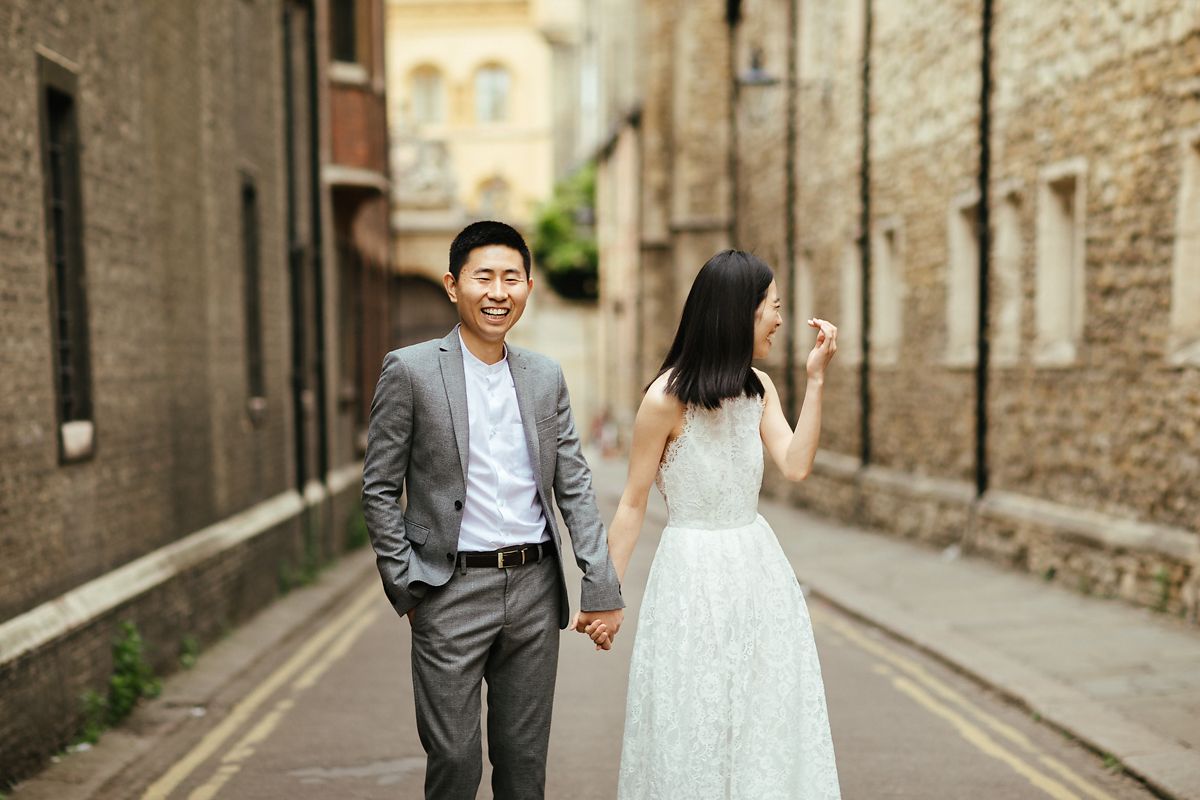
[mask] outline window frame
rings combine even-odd
[[[481,64],[474,72],[473,83],[474,114],[476,123],[487,125],[499,125],[511,122],[512,114],[513,84],[514,86],[513,71],[506,65],[497,61],[488,61]],[[492,71],[504,75],[505,81],[502,109],[503,113],[497,117],[490,115],[486,117],[480,113],[482,105],[481,80],[484,74]]]
[[[1043,169],[1039,176],[1034,282],[1034,347],[1033,362],[1037,368],[1068,368],[1078,365],[1083,344],[1087,316],[1086,295],[1087,162],[1082,158],[1074,158],[1053,164]],[[1050,338],[1046,320],[1052,312],[1066,316],[1068,324],[1066,337]],[[1059,266],[1067,273],[1057,279],[1047,271],[1055,268],[1052,261],[1065,244],[1069,249],[1069,263]],[[1052,286],[1066,283],[1064,306],[1049,306]],[[1069,242],[1055,228],[1057,216],[1067,216],[1072,227]],[[1063,189],[1069,183],[1071,187],[1071,196],[1068,203]]]
[[[359,37],[361,28],[360,11],[361,3],[357,0],[334,0],[329,5],[329,36],[330,58],[331,63],[363,65],[363,53]],[[338,22],[342,19],[341,12],[349,9],[349,34]],[[350,58],[341,57],[346,54],[340,49],[348,43],[353,51]]]
[[[42,53],[37,54],[38,83],[39,145],[42,160],[43,222],[46,249],[52,377],[54,386],[59,464],[75,463],[93,459],[96,450],[95,415],[86,284],[82,185],[83,181],[78,76],[73,70]],[[64,119],[56,123],[51,94],[60,95],[68,104]],[[56,142],[56,131],[62,133],[65,126],[65,137]],[[71,363],[63,365],[64,348]],[[64,382],[74,379],[64,395]],[[66,328],[68,341],[64,343],[62,327]]]
[[[243,169],[239,174],[239,219],[242,271],[244,342],[245,347],[247,408],[253,423],[258,424],[265,412],[267,395],[265,358],[263,338],[261,205],[259,201],[260,195],[254,175]]]

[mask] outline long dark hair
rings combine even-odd
[[[752,254],[736,250],[724,250],[711,257],[699,271],[689,292],[674,340],[658,374],[673,370],[665,389],[686,405],[697,405],[712,409],[719,408],[724,399],[738,396],[761,397],[766,393],[762,383],[750,366],[753,358],[755,314],[775,276],[767,264]]]

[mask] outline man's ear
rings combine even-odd
[[[452,273],[446,272],[443,276],[443,284],[447,295],[452,303],[457,304],[456,287],[456,282]]]

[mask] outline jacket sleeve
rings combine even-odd
[[[385,593],[399,614],[404,614],[419,602],[420,596],[409,591],[407,578],[412,549],[406,537],[403,511],[399,503],[409,464],[413,426],[413,400],[411,380],[405,364],[395,351],[386,356],[371,406],[366,453],[364,458],[362,500],[364,516]]]
[[[583,455],[574,422],[566,383],[560,367],[558,373],[557,420],[557,453],[554,480],[555,501],[567,526],[576,562],[583,572],[580,609],[584,611],[603,611],[624,608],[619,582],[608,551],[606,530],[600,518],[591,481],[591,472]]]

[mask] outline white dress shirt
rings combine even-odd
[[[469,453],[465,501],[459,539],[459,551],[490,551],[518,545],[550,541],[546,520],[539,499],[507,355],[495,364],[486,364],[472,354],[461,339],[466,386],[469,427]]]

